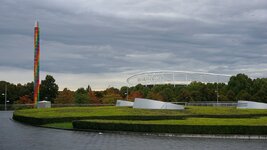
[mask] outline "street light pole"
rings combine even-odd
[[[218,82],[217,84],[217,106],[218,104],[219,93],[218,88]]]
[[[128,92],[129,84],[127,87],[127,102],[128,100]]]
[[[5,85],[5,111],[7,111],[7,105],[6,107],[7,99],[7,85]]]
[[[217,93],[216,91],[217,102],[217,106],[218,106],[219,98],[219,90],[218,85],[219,81],[218,80],[218,75],[217,78],[216,89]]]

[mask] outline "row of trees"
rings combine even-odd
[[[169,85],[164,85],[146,86],[138,85],[129,89],[129,99],[133,99],[137,97],[141,97],[155,99],[164,101],[179,102],[204,101],[216,101],[218,96],[218,101],[230,101],[245,100],[249,100],[261,102],[267,102],[267,78],[263,78],[251,79],[247,75],[243,74],[237,74],[236,76],[232,76],[227,84],[221,83],[207,83],[207,84],[199,82],[193,82],[188,85],[180,85],[176,86],[168,84]],[[127,87],[122,87],[121,94],[127,90]]]
[[[89,85],[86,89],[84,88],[80,88],[75,91],[72,91],[66,88],[62,91],[60,91],[55,101],[56,104],[114,104],[118,99],[122,99],[122,97],[120,95],[120,90],[112,87],[113,88],[109,88],[103,91],[92,91]]]
[[[58,85],[55,83],[55,79],[51,75],[47,75],[45,79],[41,81],[40,90],[40,100],[46,100],[56,104],[109,104],[114,103],[118,99],[123,99],[120,95],[120,90],[115,88],[109,88],[103,91],[92,91],[91,87],[89,86],[86,88],[79,88],[75,91],[72,91],[66,88],[63,89],[63,91],[59,91]],[[0,94],[1,92],[0,100],[0,104],[4,104],[5,95],[1,93],[5,93],[5,87],[6,85],[8,90],[7,94],[8,100],[10,104],[28,104],[33,103],[33,86],[34,86],[33,82],[28,83],[23,85],[21,84],[14,84],[4,81],[0,81]]]
[[[9,103],[13,104],[14,103],[33,103],[33,91],[34,83],[32,82],[24,84],[25,85],[19,84],[14,84],[4,81],[0,81],[0,93],[5,93],[5,87],[6,85],[8,90],[7,95]],[[55,80],[52,75],[47,75],[45,79],[41,81],[40,92],[40,99],[42,100],[46,100],[54,102],[54,99],[57,97],[58,93],[58,86],[55,82]],[[3,104],[4,102],[4,94],[1,94],[1,97],[0,104]]]
[[[40,99],[50,101],[56,104],[114,104],[117,99],[123,99],[134,100],[134,98],[149,98],[163,101],[178,102],[205,101],[217,101],[215,100],[224,101],[250,100],[262,102],[267,102],[267,78],[250,79],[246,74],[237,74],[236,76],[232,76],[227,84],[221,83],[209,83],[193,82],[188,85],[173,85],[169,84],[161,85],[151,85],[145,86],[140,84],[129,88],[125,86],[120,89],[114,88],[108,88],[103,91],[93,91],[89,85],[87,88],[80,88],[75,91],[72,91],[66,88],[62,91],[58,91],[58,86],[55,82],[55,79],[48,74],[45,79],[41,81],[40,94]],[[33,83],[28,83],[24,85],[19,84],[15,85],[4,81],[0,81],[0,93],[4,93],[4,88],[6,84],[8,87],[8,98],[11,103],[32,103],[33,95]],[[5,98],[1,95],[1,100]]]

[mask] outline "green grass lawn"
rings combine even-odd
[[[42,118],[50,118],[73,117],[81,117],[114,116],[189,116],[187,115],[194,116],[204,115],[213,116],[211,115],[217,116],[230,115],[228,116],[235,115],[260,115],[267,116],[267,110],[240,109],[237,109],[233,107],[214,107],[194,106],[188,107],[184,110],[154,110],[136,109],[125,107],[104,106],[106,107],[69,107],[61,108],[39,109],[32,109],[18,110],[14,112],[14,115],[20,115],[29,117]]]
[[[140,120],[101,120],[97,119],[91,120],[81,120],[84,121],[102,123],[113,123],[117,124],[121,123],[128,124],[153,124],[172,125],[216,125],[218,126],[223,125],[228,126],[226,125],[233,126],[238,126],[242,125],[251,126],[267,126],[267,117],[259,117],[257,118],[189,118],[178,120],[146,120],[148,121]],[[69,129],[73,129],[72,122],[65,122],[61,123],[55,123],[45,124],[41,126],[48,127],[56,128]]]
[[[178,120],[145,120],[147,121],[141,120],[83,120],[83,121],[103,123],[118,123],[137,124],[156,124],[175,125],[237,125],[256,126],[267,126],[267,117],[260,117],[258,118],[189,118]]]
[[[72,122],[64,122],[60,123],[53,123],[41,125],[41,126],[46,127],[56,128],[63,129],[73,129],[73,127]]]

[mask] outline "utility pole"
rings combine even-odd
[[[128,100],[128,94],[129,84],[127,87],[127,102]]]
[[[218,106],[219,96],[218,83],[218,81],[216,85],[217,85],[217,91],[216,89],[217,97],[217,104]]]
[[[7,111],[7,104],[6,106],[7,100],[7,83],[5,86],[5,95],[4,93],[5,97],[5,111]]]

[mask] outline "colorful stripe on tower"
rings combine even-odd
[[[40,88],[39,71],[40,67],[39,68],[40,62],[39,63],[40,59],[40,53],[39,36],[39,26],[38,22],[35,23],[34,32],[34,104],[36,105],[39,100],[39,94],[40,96],[39,92]]]

